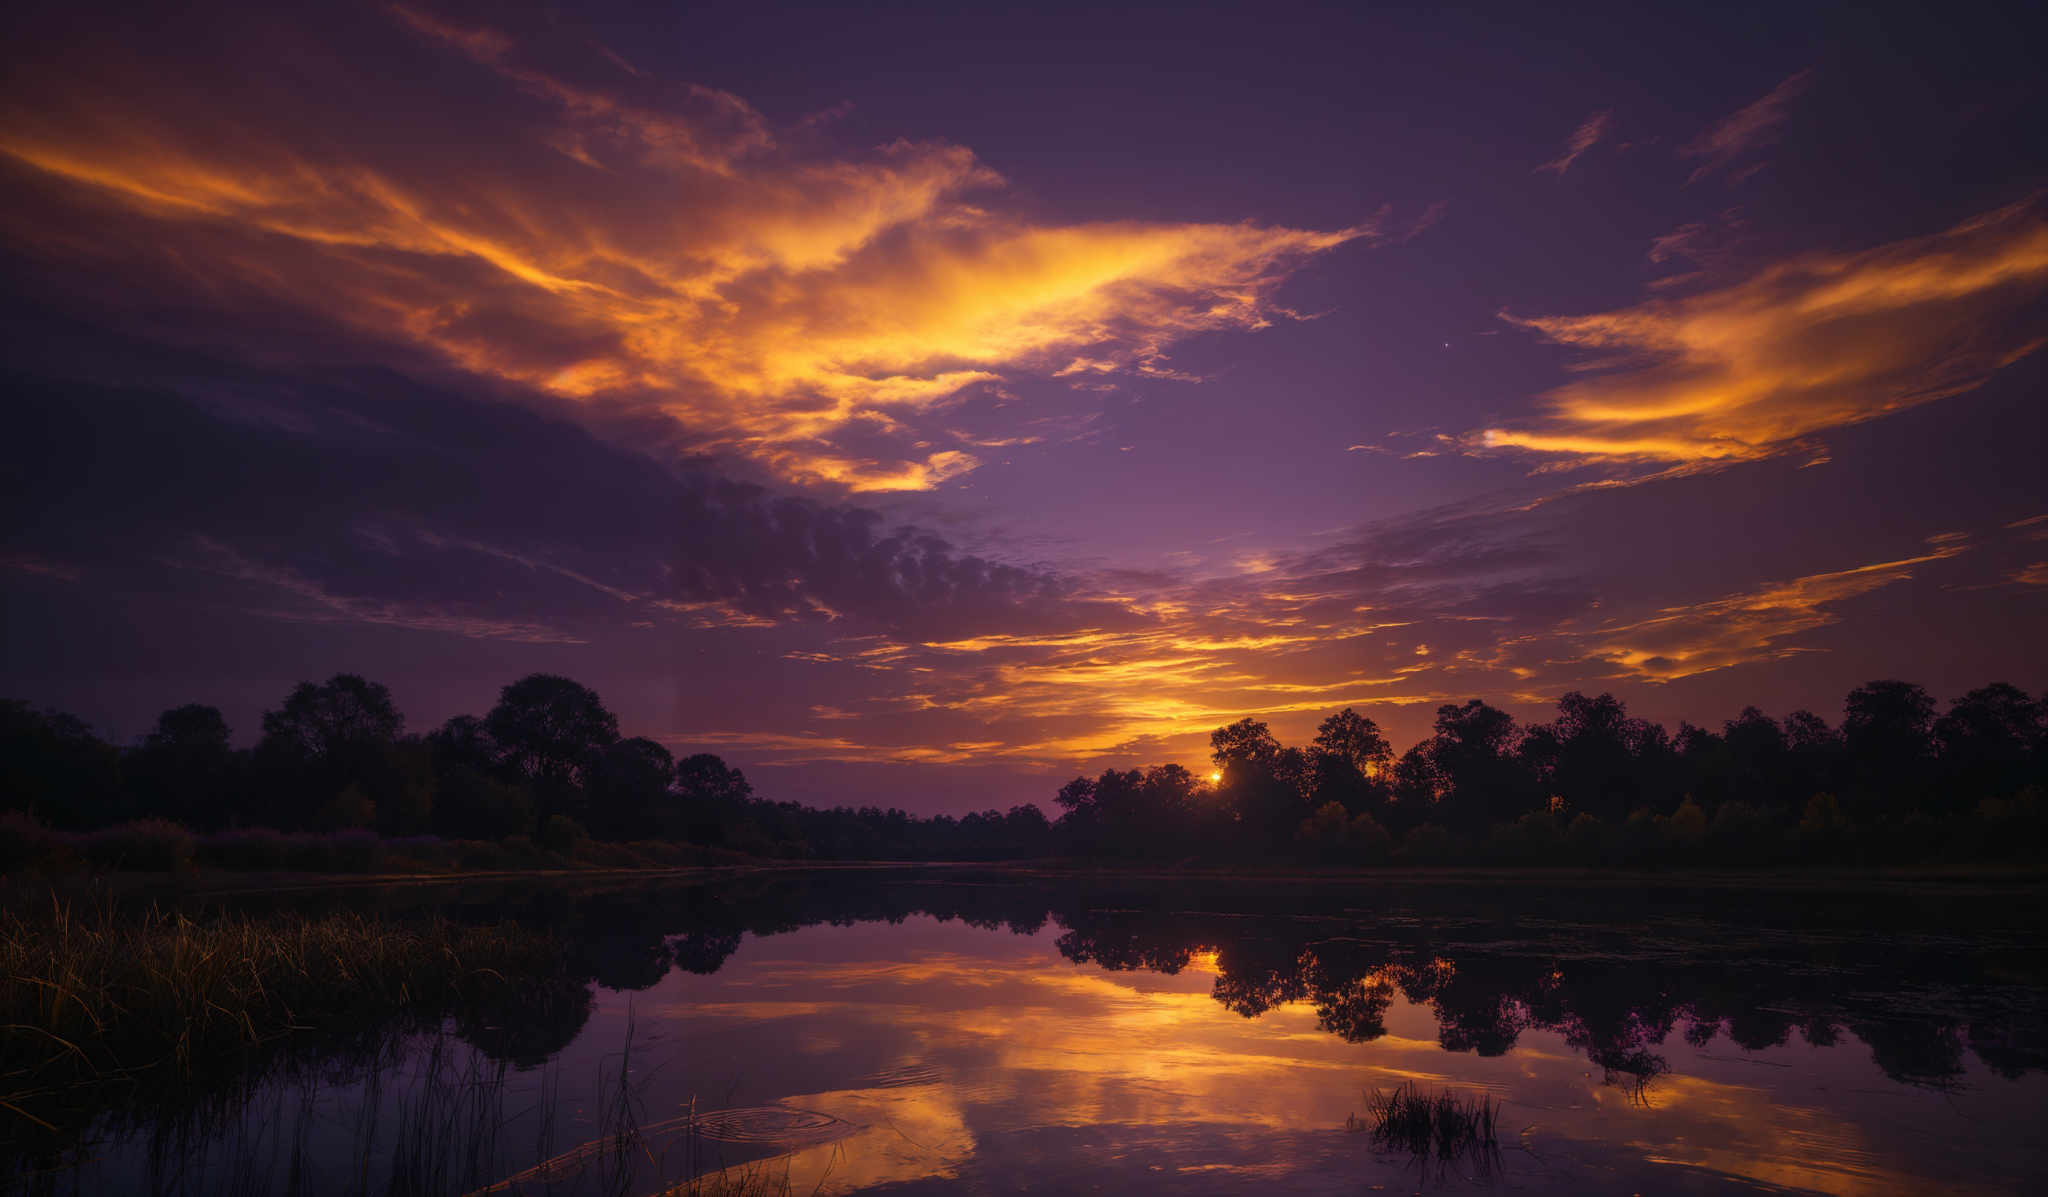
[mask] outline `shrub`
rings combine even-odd
[[[1798,839],[1802,855],[1811,860],[1835,859],[1844,854],[1851,838],[1852,826],[1842,813],[1839,801],[1833,793],[1821,792],[1813,795],[1806,804],[1798,828]]]
[[[586,829],[574,819],[564,815],[556,814],[548,817],[542,824],[538,841],[540,846],[550,851],[573,855],[589,838]]]
[[[13,873],[45,861],[57,841],[57,835],[30,814],[10,811],[0,814],[0,874]]]
[[[345,872],[372,872],[381,864],[384,856],[384,844],[375,832],[363,829],[354,829],[337,833],[329,838],[336,868]]]
[[[1547,811],[1535,811],[1524,814],[1512,823],[1495,824],[1486,843],[1486,856],[1494,861],[1519,864],[1555,864],[1560,857],[1563,843],[1554,815]]]
[[[287,863],[291,868],[311,872],[372,872],[382,861],[383,845],[375,833],[360,828],[321,835],[291,837],[287,842]]]
[[[460,858],[461,845],[449,843],[434,835],[415,835],[384,840],[387,865],[432,869],[444,868],[455,864]]]
[[[1715,859],[1731,864],[1762,864],[1775,862],[1780,856],[1781,840],[1776,822],[1768,813],[1746,802],[1732,801],[1721,804],[1708,830],[1708,844]]]
[[[1392,837],[1385,827],[1369,813],[1362,813],[1352,818],[1348,835],[1356,853],[1356,859],[1375,864],[1383,863],[1392,855],[1393,847]]]
[[[1581,865],[1596,865],[1604,862],[1611,853],[1609,829],[1600,819],[1588,812],[1582,811],[1575,815],[1565,832],[1565,851],[1570,859]]]
[[[275,830],[267,828],[244,828],[218,832],[200,839],[196,847],[196,857],[202,864],[233,870],[265,870],[283,868],[287,854],[287,837]]]
[[[172,872],[185,870],[192,862],[194,843],[192,835],[181,826],[163,819],[148,819],[115,825],[90,834],[83,841],[87,858],[94,865],[103,869]]]
[[[1673,814],[1664,823],[1665,839],[1675,860],[1689,861],[1697,857],[1705,842],[1708,824],[1704,810],[1689,794]]]
[[[1668,849],[1666,831],[1667,820],[1645,808],[1639,808],[1631,812],[1620,831],[1619,850],[1622,864],[1640,868],[1655,867],[1665,859]]]
[[[352,784],[344,789],[320,811],[319,822],[323,829],[338,830],[365,828],[374,825],[376,818],[376,805],[360,787]]]
[[[1457,842],[1448,829],[1433,823],[1425,823],[1411,830],[1402,840],[1397,857],[1405,863],[1416,864],[1440,864],[1449,860],[1456,854]]]

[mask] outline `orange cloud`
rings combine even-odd
[[[1808,69],[1800,71],[1787,78],[1762,97],[1720,121],[1692,142],[1681,148],[1680,154],[1708,159],[1693,171],[1687,182],[1696,182],[1728,164],[1736,157],[1774,141],[1778,128],[1786,118],[1791,101],[1805,90],[1812,72]]]
[[[1810,650],[1786,642],[1795,635],[1839,622],[1832,606],[1912,577],[1917,568],[1967,551],[1959,538],[1938,538],[1931,553],[1808,576],[1694,604],[1665,608],[1651,617],[1601,629],[1588,638],[1591,656],[1620,666],[1628,673],[1646,680],[1668,681],[1755,661],[1780,659]]]
[[[1559,343],[1605,354],[1585,367],[1589,374],[1545,395],[1546,416],[1531,426],[1486,428],[1467,442],[1477,447],[1527,450],[1576,462],[1665,463],[1691,468],[1767,457],[1799,448],[1801,438],[1974,389],[2002,367],[2036,350],[2045,339],[2027,307],[2048,285],[2048,221],[2040,202],[2031,200],[1979,216],[1943,233],[1846,255],[1810,255],[1773,266],[1741,282],[1687,298],[1651,300],[1632,308],[1586,316],[1516,320]]]
[[[1612,113],[1604,110],[1593,114],[1580,124],[1569,139],[1564,152],[1558,157],[1534,168],[1539,172],[1550,172],[1562,176],[1567,172],[1573,163],[1602,139],[1611,124]]]
[[[899,141],[858,157],[815,159],[783,149],[765,118],[737,96],[698,86],[629,98],[525,63],[515,39],[399,7],[391,23],[415,51],[459,58],[481,94],[510,91],[485,129],[467,129],[432,104],[395,104],[395,116],[362,115],[369,129],[311,129],[293,117],[179,94],[149,95],[146,74],[115,98],[83,86],[96,73],[75,68],[9,85],[0,154],[40,187],[40,198],[0,205],[0,234],[51,258],[138,261],[197,293],[308,311],[354,330],[409,343],[473,372],[526,385],[565,401],[669,415],[690,448],[741,453],[789,479],[867,490],[927,489],[976,467],[971,454],[922,448],[898,432],[898,418],[1024,371],[1049,375],[1084,359],[1092,372],[1162,372],[1163,347],[1198,332],[1259,329],[1281,314],[1272,294],[1301,262],[1373,232],[1371,221],[1336,231],[1139,221],[1057,225],[995,212],[968,201],[1004,182],[962,146]],[[96,209],[88,221],[72,218],[81,197]]]

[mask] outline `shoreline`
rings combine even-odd
[[[477,885],[525,882],[671,882],[700,883],[819,874],[882,874],[942,881],[1200,882],[1273,887],[1496,884],[1648,888],[1759,888],[1783,891],[1885,889],[1958,891],[1973,888],[2002,893],[2048,888],[2048,869],[2005,866],[1908,867],[1788,871],[1712,869],[1632,870],[1471,866],[1386,867],[1362,869],[1317,869],[1149,864],[1120,867],[1113,863],[1056,859],[1041,861],[920,861],[742,862],[685,866],[510,869],[469,871],[368,873],[250,872],[211,869],[176,872],[129,871],[49,876],[26,871],[0,880],[10,890],[102,888],[122,897],[151,893],[232,897],[337,890]]]

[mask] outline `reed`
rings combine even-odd
[[[45,1136],[56,1141],[79,1133],[95,1114],[121,1102],[121,1090],[175,1094],[203,1090],[212,1079],[232,1087],[269,1054],[297,1039],[330,1044],[353,1035],[385,1034],[395,1025],[433,1026],[445,1017],[559,971],[564,950],[551,939],[511,926],[468,926],[436,918],[400,923],[353,914],[190,917],[161,910],[118,911],[110,904],[83,909],[52,896],[46,907],[0,911],[0,1148]]]
[[[1497,1150],[1500,1103],[1483,1094],[1471,1099],[1448,1090],[1431,1095],[1408,1083],[1384,1093],[1376,1088],[1366,1094],[1367,1115],[1362,1119],[1355,1114],[1347,1117],[1347,1130],[1369,1130],[1376,1145],[1406,1150],[1415,1156],[1448,1161],[1472,1151],[1489,1152]]]

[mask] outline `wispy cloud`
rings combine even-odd
[[[448,605],[412,603],[338,593],[323,583],[288,567],[254,560],[225,545],[203,537],[195,537],[189,554],[166,562],[177,568],[201,571],[255,587],[260,605],[247,609],[250,615],[287,622],[360,624],[455,635],[465,638],[531,644],[583,644],[586,639],[543,622],[503,619]]]
[[[1588,655],[1619,667],[1626,674],[1653,681],[1670,681],[1713,670],[1812,651],[1792,638],[1839,621],[1838,604],[1911,578],[1919,568],[1958,555],[1968,548],[1960,540],[1941,539],[1927,554],[1806,576],[1700,602],[1662,609],[1651,616],[1602,628],[1584,638]]]
[[[1807,255],[1768,268],[1738,283],[1686,298],[1652,300],[1634,307],[1594,315],[1516,320],[1561,344],[1602,353],[1582,367],[1588,375],[1545,396],[1546,416],[1529,426],[1488,428],[1470,440],[1473,446],[1524,450],[1575,462],[1633,462],[1692,468],[1760,458],[1804,447],[1802,438],[1971,390],[2002,367],[2038,348],[2045,338],[2028,305],[2048,286],[2048,216],[2036,199],[1979,216],[1945,232],[1847,255]]]
[[[1697,182],[1726,167],[1738,158],[1775,141],[1780,127],[1786,119],[1791,102],[1807,89],[1813,72],[1808,68],[1789,76],[1765,95],[1718,122],[1679,150],[1682,156],[1705,159],[1690,175],[1688,182]]]
[[[1574,131],[1568,140],[1564,150],[1559,156],[1536,167],[1536,171],[1553,173],[1562,177],[1576,161],[1604,137],[1612,124],[1612,112],[1605,110],[1594,113],[1585,119]]]

